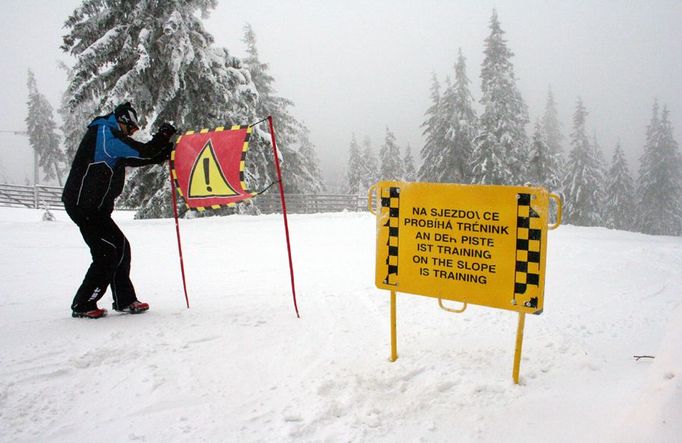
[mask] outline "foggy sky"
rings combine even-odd
[[[354,132],[359,141],[368,135],[377,153],[389,126],[402,147],[409,143],[415,156],[422,147],[421,124],[430,102],[431,75],[435,73],[441,82],[453,74],[458,48],[463,48],[474,100],[480,100],[480,69],[491,11],[495,6],[509,47],[514,53],[513,63],[521,92],[529,108],[531,123],[527,128],[530,137],[535,119],[542,115],[550,83],[558,106],[566,151],[577,97],[581,96],[589,114],[587,124],[590,138],[595,133],[608,162],[618,139],[626,152],[631,169],[636,173],[654,98],[669,107],[677,141],[681,142],[682,124],[682,2],[674,0],[638,1],[551,1],[531,0],[465,1],[431,0],[411,1],[387,0],[361,1],[263,0],[247,3],[222,1],[205,24],[220,46],[226,47],[233,55],[244,56],[243,25],[248,21],[255,31],[261,61],[269,63],[278,94],[296,102],[292,114],[309,126],[326,179],[340,175],[347,160],[348,145]],[[26,73],[29,66],[35,72],[39,90],[45,94],[56,109],[65,86],[65,75],[57,67],[57,60],[72,61],[58,49],[64,32],[62,25],[79,1],[0,0],[5,18],[0,35],[0,55],[3,59],[0,118],[0,130],[24,129],[27,96]],[[32,177],[31,166],[32,157],[26,138],[0,133],[0,181],[6,176],[15,182]]]

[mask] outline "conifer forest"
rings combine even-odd
[[[585,226],[599,226],[655,234],[682,235],[682,158],[666,97],[651,96],[649,121],[640,123],[646,139],[636,164],[629,164],[621,144],[602,146],[598,140],[599,122],[590,119],[590,101],[576,92],[574,101],[570,121],[561,121],[551,84],[534,85],[546,92],[544,109],[529,110],[515,72],[515,55],[498,12],[492,9],[483,46],[483,61],[478,68],[467,63],[467,48],[460,47],[449,72],[431,75],[431,84],[422,87],[429,92],[429,107],[422,109],[421,146],[402,142],[387,125],[382,140],[373,140],[365,134],[348,129],[347,151],[338,155],[342,178],[324,177],[313,132],[296,115],[294,100],[277,94],[277,83],[266,60],[260,55],[256,30],[245,22],[241,44],[246,56],[236,57],[232,48],[220,47],[201,22],[218,3],[214,0],[173,0],[162,2],[138,2],[132,9],[127,2],[84,0],[65,21],[61,49],[76,61],[70,66],[63,65],[69,78],[56,112],[40,90],[34,74],[29,70],[26,126],[32,149],[36,152],[43,178],[61,184],[87,126],[82,123],[109,112],[116,104],[133,99],[142,120],[142,134],[150,136],[163,121],[172,121],[181,130],[215,126],[230,122],[254,122],[271,114],[277,123],[278,146],[284,166],[286,192],[302,194],[339,193],[366,195],[368,188],[381,179],[445,183],[542,186],[563,196],[564,223]],[[118,206],[136,209],[140,218],[171,217],[171,202],[166,188],[169,171],[162,165],[131,170]],[[271,143],[265,127],[255,127],[245,177],[250,189],[263,189],[275,182]],[[257,200],[215,213],[259,213]],[[529,114],[540,116],[531,121]]]

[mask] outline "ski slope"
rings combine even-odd
[[[398,360],[390,364],[389,294],[374,287],[374,217],[364,212],[289,216],[300,319],[294,313],[281,215],[180,220],[191,310],[185,308],[173,220],[133,220],[130,213],[115,214],[132,245],[132,277],[141,300],[151,303],[150,312],[136,316],[113,313],[101,320],[71,319],[68,305],[91,259],[78,231],[63,212],[55,211],[56,222],[41,221],[42,211],[0,208],[0,440],[10,442],[174,441],[553,442],[680,442],[682,431],[682,238],[656,237],[597,228],[562,227],[549,233],[545,311],[541,316],[527,316],[519,386],[511,382],[517,314],[471,305],[462,315],[441,311],[434,299],[398,293]],[[99,306],[112,307],[108,292]],[[655,356],[636,361],[634,355]]]

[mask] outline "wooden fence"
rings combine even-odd
[[[62,188],[57,186],[40,185],[31,186],[4,184],[0,184],[0,206],[38,208],[59,208],[63,207],[61,200]]]
[[[306,214],[323,212],[362,211],[367,211],[367,197],[348,194],[285,194],[285,200],[288,213]],[[275,189],[265,194],[259,195],[253,199],[254,205],[263,213],[268,213],[281,212],[281,205],[280,194]]]
[[[367,211],[367,197],[347,194],[285,194],[285,198],[288,212],[293,213],[305,214],[322,212]],[[57,186],[51,186],[43,185],[31,186],[0,184],[0,206],[36,208],[63,208],[61,200],[62,188]],[[253,203],[262,213],[276,213],[281,212],[280,194],[275,188],[268,192],[254,198]]]

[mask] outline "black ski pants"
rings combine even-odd
[[[85,312],[97,308],[97,303],[102,297],[106,291],[108,286],[111,286],[114,310],[124,308],[137,299],[133,285],[130,279],[131,248],[128,241],[111,217],[111,214],[94,210],[85,210],[78,208],[66,208],[67,213],[80,229],[82,235],[91,252],[92,262],[73,300],[72,309],[79,312]]]

